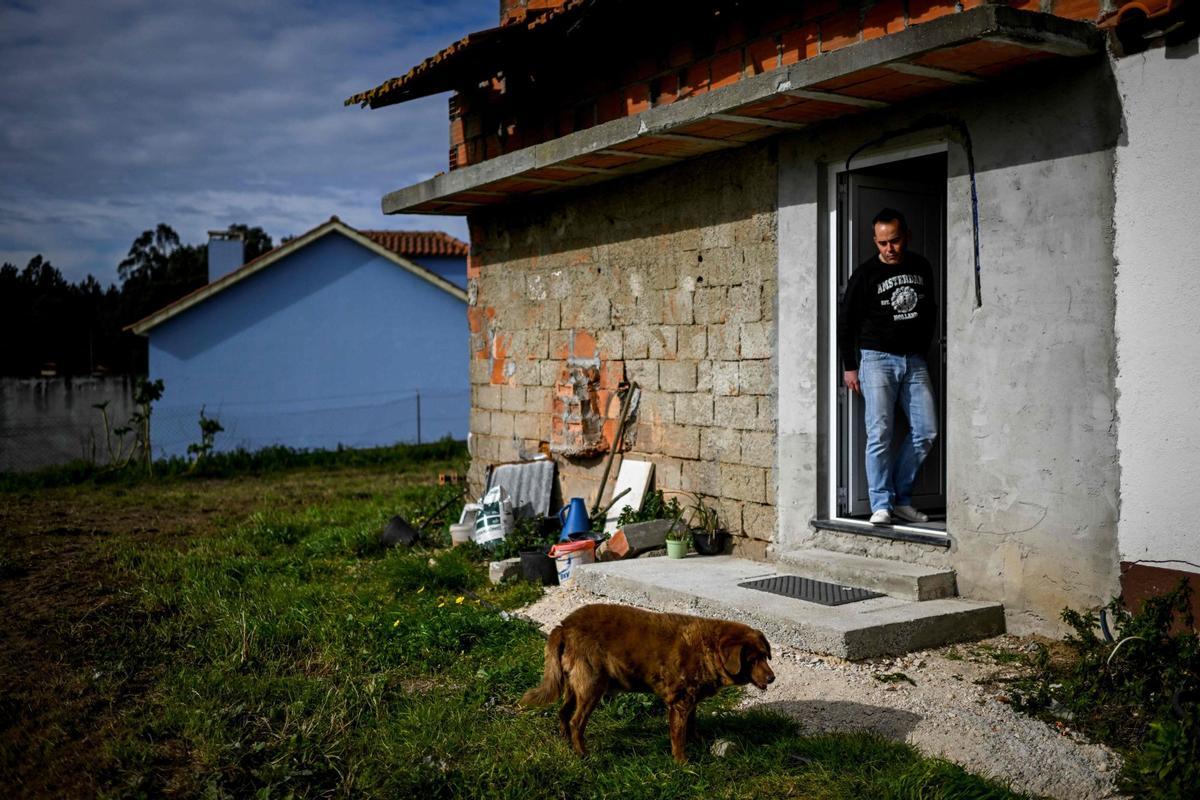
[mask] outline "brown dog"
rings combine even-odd
[[[561,697],[564,701],[559,713],[560,729],[578,754],[586,755],[584,733],[589,717],[606,691],[654,692],[667,704],[672,753],[679,763],[686,762],[685,741],[695,737],[696,704],[725,686],[751,683],[764,691],[775,677],[768,663],[771,648],[763,633],[741,623],[676,614],[661,614],[618,605],[588,605],[575,611],[553,630],[546,645],[544,673],[540,685],[528,691],[519,702],[526,706],[544,706]]]

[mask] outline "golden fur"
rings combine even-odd
[[[584,731],[592,711],[607,691],[653,692],[667,704],[673,758],[680,762],[686,761],[685,742],[695,736],[696,704],[725,686],[752,684],[763,690],[775,679],[767,660],[771,657],[770,645],[762,633],[741,623],[676,614],[661,614],[619,605],[595,604],[577,609],[552,631],[546,646],[543,680],[521,698],[521,705],[541,707],[562,698],[563,704],[559,712],[560,729],[578,754],[585,755]]]

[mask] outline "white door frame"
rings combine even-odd
[[[827,409],[825,434],[827,438],[825,473],[829,477],[824,503],[826,511],[825,517],[832,520],[855,523],[860,521],[837,517],[838,502],[837,493],[839,481],[838,456],[840,438],[838,434],[838,393],[842,384],[837,348],[838,299],[837,295],[838,245],[838,186],[839,176],[847,171],[845,159],[841,159],[826,171],[827,235],[828,250],[825,261],[826,306],[830,311],[825,322],[827,349],[825,354],[827,394],[825,400]],[[924,145],[900,147],[892,149],[882,147],[873,151],[874,155],[855,157],[849,166],[852,170],[948,152],[949,144],[945,140]],[[923,534],[938,535],[936,531],[914,529]],[[851,237],[855,236],[852,218],[848,223]]]

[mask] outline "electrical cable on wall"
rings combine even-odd
[[[966,123],[952,117],[933,116],[923,118],[913,125],[890,132],[865,142],[850,153],[845,162],[845,169],[849,171],[852,160],[862,151],[892,139],[915,132],[933,128],[950,127],[960,134],[963,146],[966,151],[971,191],[972,229],[973,235],[974,281],[975,309],[982,307],[979,219],[979,208],[972,141]]]

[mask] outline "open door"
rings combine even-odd
[[[903,212],[913,235],[909,249],[926,257],[932,266],[939,317],[927,359],[939,412],[939,437],[923,466],[914,489],[913,505],[931,515],[931,522],[943,520],[946,503],[944,444],[946,409],[945,374],[945,214],[946,154],[935,155],[887,163],[838,174],[837,259],[837,297],[840,304],[848,280],[856,266],[877,253],[873,240],[872,218],[886,206]],[[844,518],[865,517],[870,514],[865,467],[865,432],[863,399],[841,385],[841,364],[836,365],[838,391],[837,414],[837,516]],[[908,428],[905,420],[898,426],[892,447],[897,449]],[[836,336],[836,317],[832,323],[832,335]]]

